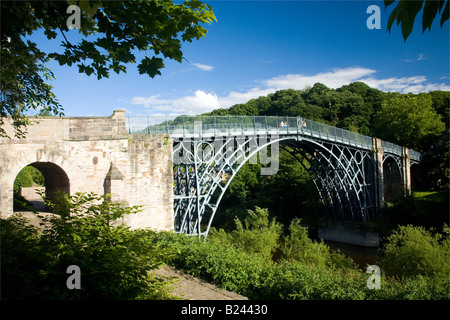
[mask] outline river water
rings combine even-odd
[[[329,246],[331,250],[335,251],[339,250],[343,254],[353,259],[353,260],[361,269],[365,270],[368,265],[374,265],[379,256],[379,248],[375,247],[367,247],[349,244],[336,242],[332,241],[325,241],[324,239],[324,243]]]

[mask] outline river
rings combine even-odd
[[[353,259],[353,260],[358,266],[364,270],[366,269],[367,265],[371,265],[376,264],[376,261],[379,256],[379,248],[375,247],[367,247],[349,244],[336,242],[332,241],[324,241],[325,244],[329,246],[331,250],[335,251],[339,250],[343,254]]]

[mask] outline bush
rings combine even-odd
[[[419,228],[402,228],[391,236],[385,249],[385,255],[381,267],[381,288],[372,290],[366,287],[370,275],[357,268],[351,259],[337,253],[333,253],[325,244],[311,241],[307,236],[307,229],[301,226],[299,220],[293,220],[290,225],[288,234],[283,236],[279,231],[279,225],[273,220],[269,223],[267,211],[257,208],[241,227],[230,233],[220,230],[213,231],[206,241],[181,235],[158,234],[158,242],[162,247],[174,245],[179,253],[168,262],[181,270],[215,284],[222,288],[242,294],[250,299],[329,300],[343,299],[347,300],[438,299],[449,299],[448,257],[449,242],[448,237],[433,235]],[[388,263],[401,264],[404,260],[408,264],[418,264],[417,269],[410,272],[408,277],[398,277],[396,271],[400,270]],[[282,255],[276,260],[268,258],[274,249]],[[419,263],[423,259],[427,264]]]
[[[348,272],[344,272],[331,269],[322,269],[318,270],[317,267],[311,264],[304,264],[298,261],[288,261],[284,260],[273,267],[271,274],[266,274],[264,278],[265,280],[261,286],[260,293],[260,299],[278,299],[301,300],[329,300],[348,299],[356,300],[365,299],[365,292],[369,290],[365,288],[366,281],[360,273],[355,270]]]
[[[15,215],[8,219],[0,219],[1,263],[1,289],[2,299],[30,299],[39,297],[43,284],[40,272],[45,266],[42,253],[39,249],[39,234],[38,229],[33,226],[27,225],[26,220],[19,215]]]
[[[30,172],[28,168],[27,170],[28,167],[23,168],[16,177],[15,181],[14,182],[14,192],[17,193],[19,192],[19,188],[22,187],[32,187],[33,185],[33,180]]]
[[[235,218],[236,229],[226,234],[222,229],[221,231],[211,230],[210,237],[214,239],[219,240],[224,244],[230,245],[241,249],[259,254],[267,260],[272,260],[272,257],[278,247],[280,237],[282,233],[282,225],[277,223],[275,219],[269,220],[269,213],[267,209],[256,207],[255,210],[248,210],[248,216],[244,219],[244,224],[239,220]]]
[[[340,253],[332,252],[328,246],[321,242],[312,241],[308,236],[308,231],[306,227],[301,226],[301,219],[295,219],[291,221],[289,228],[289,234],[285,236],[280,247],[283,259],[298,261],[304,264],[314,265],[316,268],[335,267],[339,268],[343,267],[348,268],[353,268],[355,265],[352,259],[346,257]]]
[[[69,199],[70,216],[43,218],[47,227],[42,230],[27,225],[23,219],[15,218],[1,221],[2,279],[2,299],[112,299],[167,298],[163,279],[150,275],[150,271],[163,264],[163,257],[170,256],[175,252],[168,245],[163,251],[156,242],[156,234],[149,230],[132,230],[127,226],[118,222],[124,215],[139,212],[139,207],[126,207],[104,201],[105,197],[92,194],[79,193]],[[69,276],[66,272],[69,265],[77,265],[81,271],[81,290],[69,290],[66,285],[66,281]],[[53,205],[46,201],[50,208]]]
[[[445,226],[444,229],[446,236],[438,233],[434,234],[422,227],[414,227],[409,225],[407,226],[400,226],[387,238],[387,242],[382,251],[382,257],[380,264],[386,273],[393,276],[404,277],[410,277],[419,275],[437,278],[443,278],[449,280],[450,270],[450,251],[449,228]]]
[[[159,240],[158,241],[164,249],[163,243],[167,245],[171,245],[175,242],[178,253],[175,257],[166,260],[169,264],[194,276],[216,285],[224,289],[239,293],[251,298],[257,298],[254,294],[254,288],[258,286],[262,281],[262,270],[270,265],[265,258],[258,254],[244,251],[244,250],[222,243],[216,239],[208,238],[208,241],[179,234],[158,234]]]

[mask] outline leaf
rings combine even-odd
[[[389,17],[387,27],[387,28],[390,33],[392,25],[395,20],[397,20],[399,11],[399,7],[398,6],[394,8],[394,9]]]
[[[439,5],[439,1],[433,0],[426,0],[424,8],[422,24],[424,33],[427,28],[431,31],[431,26],[434,19],[437,13]]]
[[[73,233],[71,234],[74,240],[74,242],[81,242],[82,240],[82,238],[78,235],[75,233]]]
[[[447,0],[445,8],[443,14],[442,12],[441,22],[440,20],[441,29],[443,25],[449,18],[449,10],[450,12],[449,5],[449,1]]]
[[[46,29],[44,32],[44,33],[47,37],[49,39],[55,39],[57,35],[57,33],[56,32],[52,30]]]
[[[404,40],[405,42],[412,31],[414,24],[415,18],[418,13],[421,9],[423,5],[423,1],[405,1],[400,3],[404,4],[403,5],[403,9],[404,7],[406,9],[402,11],[403,14],[401,22],[402,35],[403,35]]]
[[[162,59],[160,58],[155,57],[149,58],[150,57],[145,57],[138,66],[139,73],[142,74],[146,73],[147,74],[151,77],[153,78],[157,75],[161,75],[160,69],[164,68],[165,67]]]
[[[396,1],[397,0],[386,0],[384,1],[385,7],[386,8]]]

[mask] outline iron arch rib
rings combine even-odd
[[[206,139],[196,138],[178,143],[174,149],[175,157],[180,161],[174,161],[175,199],[175,231],[177,232],[203,236],[207,235],[219,204],[227,189],[236,174],[247,161],[255,160],[257,153],[267,149],[271,145],[271,154],[278,152],[279,144],[290,146],[304,158],[308,151],[311,165],[310,171],[314,171],[314,181],[325,206],[332,209],[334,218],[357,220],[365,221],[370,205],[366,196],[369,192],[365,190],[369,187],[365,181],[363,160],[365,156],[361,155],[356,160],[356,154],[349,149],[325,145],[312,140],[302,139],[290,136],[268,135],[250,135],[245,137],[239,136]],[[278,154],[272,160],[278,162]]]
[[[207,235],[218,206],[226,190],[236,174],[247,161],[255,161],[257,153],[267,149],[270,145],[279,143],[278,137],[253,135],[255,136],[248,136],[241,142],[236,137],[216,138],[211,140],[193,139],[190,143],[191,150],[184,151],[194,157],[179,157],[180,162],[174,161],[175,223],[175,232],[207,236]],[[206,214],[210,215],[205,230],[201,229],[202,221]],[[186,149],[187,143],[183,141],[183,147],[177,146],[174,150],[180,151],[180,147]],[[272,149],[272,153],[277,153],[277,145]],[[177,186],[180,182],[184,183],[182,188]],[[273,159],[278,162],[278,155]],[[180,170],[180,167],[189,169]],[[188,174],[189,170],[193,174]]]
[[[320,190],[326,190],[327,198],[322,198],[325,207],[330,206],[334,217],[339,219],[365,222],[368,216],[373,214],[374,208],[372,202],[374,185],[370,180],[370,176],[366,172],[368,167],[367,163],[372,161],[369,151],[365,151],[344,147],[337,144],[330,144],[318,141],[314,141],[309,139],[301,139],[289,141],[288,146],[294,151],[290,154],[301,154],[303,158],[307,158],[311,166],[309,171],[314,171],[316,187],[318,180],[323,188],[318,188],[319,194],[324,192]]]

